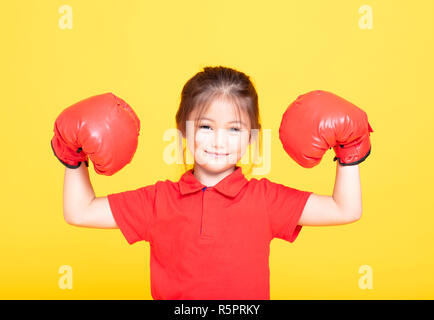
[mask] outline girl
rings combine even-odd
[[[64,188],[65,203],[83,203],[90,204],[75,210],[64,208],[65,220],[72,225],[97,228],[119,228],[129,244],[144,240],[150,242],[151,293],[154,299],[270,299],[269,280],[269,246],[272,239],[276,237],[293,243],[304,225],[335,225],[353,222],[360,218],[360,213],[355,210],[342,210],[348,202],[361,206],[358,165],[338,170],[334,196],[324,196],[274,183],[265,178],[247,180],[238,164],[253,139],[252,130],[261,130],[257,93],[248,76],[232,68],[220,67],[206,67],[187,82],[182,90],[180,106],[176,116],[176,124],[194,158],[193,168],[187,170],[178,181],[165,180],[134,190],[111,194],[105,197],[95,197],[86,166],[80,166],[77,170],[66,168]]]

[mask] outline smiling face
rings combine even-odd
[[[235,105],[229,101],[224,99],[216,99],[211,104],[207,110],[197,119],[197,114],[194,110],[189,117],[187,124],[187,144],[190,151],[194,156],[195,166],[199,166],[201,169],[214,174],[221,173],[234,167],[244,154],[250,142],[250,122],[248,116],[245,111],[241,110],[239,115]],[[197,123],[197,129],[194,135],[194,127]]]

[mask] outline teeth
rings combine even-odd
[[[207,153],[211,155],[219,157],[217,156],[225,156],[228,154],[221,154],[213,153],[205,151]]]

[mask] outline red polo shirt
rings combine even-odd
[[[207,187],[201,184],[192,173],[192,169],[184,173],[178,182],[166,180],[134,190],[108,195],[108,200],[115,220],[129,244],[144,240],[150,242],[151,255],[150,259],[151,291],[153,299],[218,300],[246,299],[265,300],[270,299],[269,282],[269,250],[270,242],[274,237],[292,242],[296,239],[302,227],[297,224],[307,200],[312,192],[302,191],[272,182],[266,178],[246,180],[241,167],[236,167],[236,170],[212,187]]]

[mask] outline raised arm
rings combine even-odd
[[[131,161],[137,147],[140,127],[140,121],[130,106],[122,99],[111,93],[106,93],[87,98],[72,105],[63,110],[56,119],[53,130],[54,134],[50,144],[54,154],[65,167],[63,198],[63,211],[66,222],[70,224],[84,227],[103,228],[117,228],[109,204],[107,197],[96,198],[89,178],[88,165],[89,157],[92,162],[97,173],[102,175],[111,176],[120,170]]]
[[[85,165],[82,165],[76,169],[65,168],[63,196],[63,212],[65,220],[68,224],[76,226],[92,228],[118,228],[113,216],[108,202],[107,197],[96,197],[90,181],[88,169]]]
[[[350,102],[330,92],[319,90],[315,90],[299,96],[290,105],[284,113],[279,131],[279,136],[285,150],[297,163],[306,168],[311,168],[319,164],[325,152],[333,147],[335,154],[334,161],[337,161],[336,181],[332,196],[327,196],[312,194],[306,203],[299,224],[304,225],[334,225],[350,223],[358,220],[361,215],[362,207],[359,168],[359,164],[366,160],[371,152],[370,134],[373,130],[369,123],[366,112]]]
[[[298,224],[306,226],[327,226],[347,224],[357,221],[361,218],[362,210],[361,189],[360,184],[359,165],[349,166],[341,166],[338,162],[337,164],[335,185],[332,196],[320,195],[312,193],[307,202],[304,209]]]

